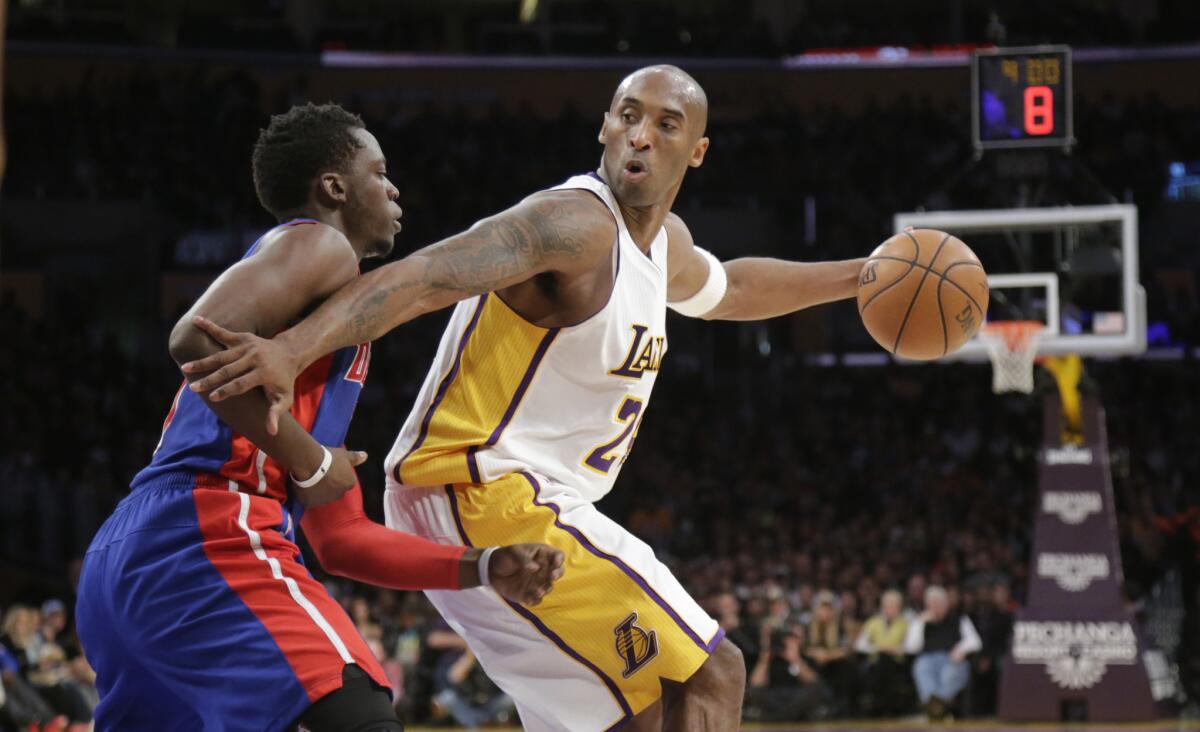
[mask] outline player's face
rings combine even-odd
[[[607,114],[598,139],[605,147],[602,165],[606,180],[620,202],[632,206],[647,206],[661,202],[679,185],[688,167],[701,165],[709,140],[701,136],[702,114],[673,75],[662,73],[644,73],[634,77],[617,97]]]
[[[385,158],[376,138],[364,129],[356,129],[353,134],[357,137],[361,146],[353,159],[347,177],[346,225],[352,230],[355,238],[368,242],[363,257],[386,255],[392,250],[395,235],[402,229],[399,220],[403,212],[396,202],[398,191],[387,178]]]

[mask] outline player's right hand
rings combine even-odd
[[[278,340],[262,338],[252,333],[230,331],[201,316],[193,316],[193,324],[227,348],[222,351],[202,359],[182,364],[182,371],[189,374],[211,371],[208,375],[191,383],[189,388],[196,393],[206,393],[210,401],[217,401],[236,396],[261,386],[270,404],[267,416],[267,432],[272,435],[277,434],[279,418],[289,410],[293,401],[293,387],[300,368],[290,349]]]
[[[543,544],[527,543],[499,547],[490,557],[488,569],[489,580],[492,588],[506,599],[528,606],[537,605],[552,589],[553,583],[563,576],[564,555],[562,551]]]
[[[321,481],[308,488],[295,488],[298,499],[307,509],[335,501],[357,484],[355,466],[362,464],[367,458],[367,453],[360,451],[349,451],[344,448],[329,448],[332,455],[331,467]]]

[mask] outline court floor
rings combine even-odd
[[[1200,720],[1175,720],[1122,724],[1075,724],[1055,723],[1015,724],[989,720],[974,720],[946,723],[928,723],[915,719],[907,720],[871,721],[848,721],[802,724],[747,724],[742,727],[742,732],[854,732],[858,731],[901,732],[924,732],[929,729],[938,732],[1161,732],[1179,732],[1200,730]],[[453,728],[442,727],[438,728],[410,727],[408,732],[454,732]],[[488,728],[516,732],[519,728]]]

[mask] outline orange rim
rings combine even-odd
[[[981,330],[985,334],[1002,341],[1009,352],[1014,352],[1029,348],[1030,344],[1045,327],[1040,321],[1011,320],[1009,321],[993,321],[984,323]]]

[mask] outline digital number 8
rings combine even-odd
[[[1032,135],[1046,135],[1052,133],[1054,128],[1053,101],[1053,93],[1051,88],[1047,86],[1032,86],[1026,88],[1024,92],[1024,128],[1026,133]]]

